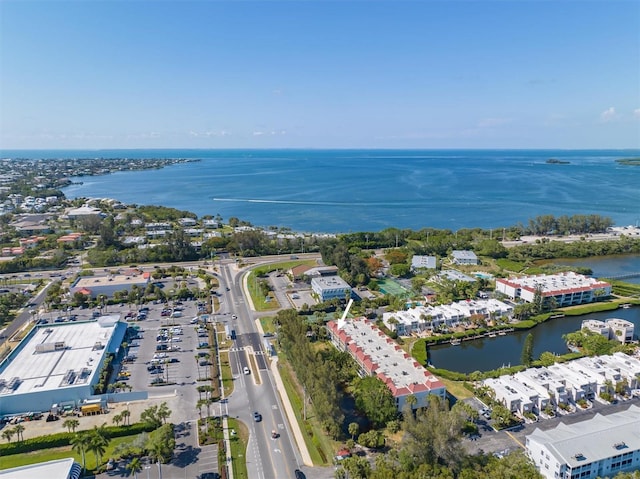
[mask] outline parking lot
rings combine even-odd
[[[194,390],[198,379],[198,368],[202,368],[201,377],[205,375],[201,355],[210,353],[208,333],[202,324],[208,319],[208,315],[202,313],[196,301],[184,301],[171,305],[158,304],[148,305],[145,319],[129,321],[129,326],[136,332],[130,339],[126,356],[122,357],[115,374],[115,380],[125,382],[135,391],[148,391],[150,396],[174,391],[178,385],[182,394],[186,394],[190,390],[181,387],[192,385]],[[189,417],[176,417],[174,422],[182,422]]]

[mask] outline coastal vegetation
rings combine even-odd
[[[625,165],[636,166],[640,166],[640,158],[635,157],[633,158],[628,158],[620,159],[616,160],[617,163]]]

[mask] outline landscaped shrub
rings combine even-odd
[[[0,444],[0,456],[22,453],[51,448],[68,446],[77,433],[68,432],[59,433],[31,438],[21,441]],[[149,432],[154,429],[147,424],[143,423],[137,423],[127,426],[107,426],[104,430],[106,439],[137,434],[143,432]]]

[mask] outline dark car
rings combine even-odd
[[[295,477],[295,479],[306,479],[306,478],[305,474],[301,471],[297,469],[294,471]]]
[[[253,417],[255,422],[261,422],[262,420],[262,415],[256,411],[256,412],[253,413]]]

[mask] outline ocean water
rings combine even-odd
[[[96,150],[92,151],[1,151],[2,157],[59,158],[194,158],[202,161],[142,172],[124,172],[103,176],[74,178],[83,183],[63,189],[66,197],[111,197],[129,204],[162,205],[195,212],[198,216],[220,214],[223,218],[236,217],[260,226],[283,226],[295,231],[324,232],[376,231],[389,227],[420,229],[426,227],[457,229],[474,227],[491,228],[507,227],[540,215],[598,214],[612,218],[617,225],[636,224],[640,219],[640,167],[619,165],[615,159],[640,156],[640,151],[617,150],[312,150]],[[547,164],[549,158],[567,160],[570,164]]]

